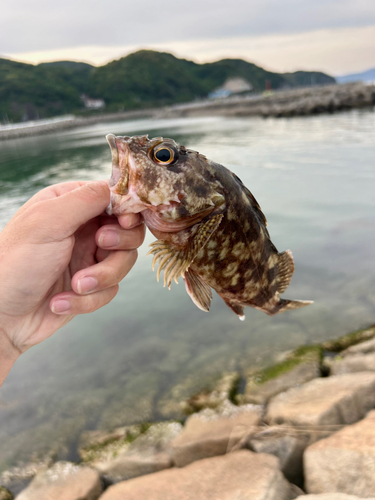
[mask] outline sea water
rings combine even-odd
[[[269,363],[278,352],[338,336],[375,322],[375,114],[370,111],[348,113],[288,119],[234,118],[217,117],[113,122],[42,136],[0,142],[0,228],[4,225],[22,204],[38,190],[53,183],[75,180],[107,179],[111,171],[111,154],[104,137],[108,133],[123,135],[145,134],[170,137],[231,169],[253,193],[266,215],[272,240],[279,251],[292,249],[297,269],[284,298],[315,300],[312,306],[271,317],[251,308],[245,309],[246,319],[243,323],[229,310],[220,297],[215,295],[210,313],[198,310],[186,293],[182,280],[169,291],[156,281],[147,247],[155,238],[148,232],[135,267],[121,284],[120,291],[112,303],[92,314],[78,317],[48,340],[26,352],[17,362],[0,391],[0,470],[22,460],[49,455],[59,458],[77,459],[77,443],[83,429],[108,429],[136,422],[181,417],[180,401],[209,384],[223,371],[240,370],[245,374],[249,369]]]

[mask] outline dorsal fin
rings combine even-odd
[[[277,291],[281,294],[286,290],[290,283],[294,270],[294,263],[292,254],[290,250],[288,250],[278,254],[278,282]]]
[[[243,183],[241,179],[235,174],[232,171],[231,173],[236,181],[240,184],[243,191],[244,191],[250,202],[252,207],[255,211],[259,217],[262,222],[267,226],[267,221],[265,216],[261,209],[259,204],[252,193],[250,191]]]
[[[210,286],[202,280],[202,278],[193,270],[189,268],[184,275],[186,290],[189,295],[196,306],[207,313],[209,310],[212,298],[212,292]]]
[[[261,209],[260,205],[259,204],[251,192],[244,186],[243,187],[243,188],[247,196],[250,201],[252,207],[257,214],[260,220],[263,222],[266,227],[267,225],[267,220],[264,214]]]

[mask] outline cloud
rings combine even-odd
[[[25,62],[38,63],[44,61],[60,60],[65,59],[90,62],[99,65],[118,58],[141,48],[148,48],[171,52],[177,56],[192,59],[198,62],[212,61],[228,57],[236,58],[240,57],[264,67],[270,70],[283,72],[292,71],[299,69],[324,71],[334,75],[360,71],[374,66],[374,59],[373,42],[375,38],[375,25],[362,28],[342,28],[318,30],[302,33],[212,38],[206,38],[195,40],[180,40],[143,45],[124,45],[102,46],[98,45],[31,52],[22,52],[8,55]]]
[[[58,2],[51,0],[4,0],[2,4],[0,26],[0,46],[3,53],[14,54],[52,50],[71,49],[75,47],[118,47],[163,44],[177,40],[186,41],[251,37],[263,35],[311,32],[315,30],[366,26],[375,24],[375,2],[371,0],[229,0],[191,0],[187,3],[174,0],[146,0],[140,1],[113,0],[109,3],[84,0],[66,0]]]

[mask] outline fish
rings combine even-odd
[[[183,278],[187,292],[195,305],[203,311],[209,311],[214,289],[227,305],[242,321],[244,317],[244,307],[249,306],[271,315],[309,305],[312,301],[283,299],[279,296],[288,288],[294,269],[293,257],[290,250],[279,253],[272,242],[268,231],[266,218],[255,198],[235,173],[220,164],[208,159],[197,151],[191,150],[169,138],[158,137],[149,139],[148,135],[130,136],[116,136],[109,133],[106,138],[111,149],[112,159],[112,173],[109,183],[112,198],[106,213],[117,215],[128,213],[140,213],[146,225],[157,240],[151,244],[149,254],[153,255],[152,269],[158,264],[157,275],[158,282],[162,271],[164,276],[164,285],[170,288],[173,281],[178,283],[179,276]]]

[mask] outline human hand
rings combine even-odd
[[[107,182],[73,182],[54,185],[42,190],[29,200],[15,215],[0,234],[0,383],[18,356],[32,346],[43,341],[78,314],[91,312],[110,302],[118,292],[118,284],[134,265],[137,257],[136,248],[142,244],[145,231],[139,214],[127,214],[116,219],[103,214],[111,198]]]

